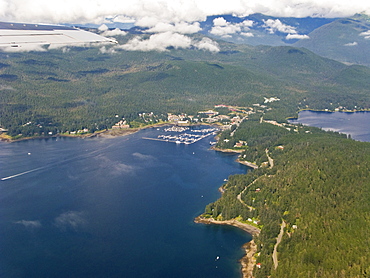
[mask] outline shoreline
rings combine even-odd
[[[258,169],[260,167],[254,163],[248,161],[240,160],[240,156],[235,160],[236,162],[254,169]],[[211,147],[211,149],[217,151],[225,153],[235,153],[239,154],[243,152],[245,150],[240,150],[226,149],[222,149],[215,147]]]
[[[0,136],[0,142],[5,142],[10,143],[24,141],[38,139],[60,138],[81,138],[83,139],[88,138],[101,137],[106,138],[110,137],[112,138],[118,136],[124,136],[132,134],[137,132],[142,129],[148,128],[150,127],[145,127],[141,128],[134,128],[118,130],[110,130],[112,129],[97,132],[79,135],[59,134],[58,134],[51,136],[44,136],[24,137],[16,139],[12,139],[3,137]],[[152,127],[157,127],[155,126],[149,126]]]
[[[243,161],[238,158],[239,159],[235,159],[237,160],[235,161],[239,163],[247,166],[254,169],[258,169],[259,168],[258,165],[255,164],[251,162],[247,161]]]
[[[0,133],[0,142],[5,142],[10,143],[23,141],[37,139],[61,138],[65,137],[68,138],[92,138],[96,137],[109,138],[113,138],[119,136],[124,136],[132,134],[145,129],[152,128],[156,128],[164,126],[170,126],[177,125],[174,123],[159,123],[157,124],[149,125],[141,127],[135,128],[121,129],[115,130],[111,129],[100,131],[93,133],[89,133],[80,135],[58,134],[50,136],[42,136],[26,137],[15,139],[7,138],[7,135],[3,136],[2,137]],[[195,124],[191,124],[186,126],[194,126],[207,125],[212,126],[211,124],[203,123],[199,123]]]
[[[245,243],[241,248],[245,250],[245,254],[239,261],[241,265],[241,272],[243,278],[253,278],[253,270],[255,266],[256,262],[255,255],[257,251],[257,246],[253,239],[249,242]],[[214,224],[219,225],[227,225],[236,227],[250,234],[254,237],[258,236],[261,230],[249,224],[238,222],[240,221],[234,220],[236,219],[219,221],[212,218],[206,218],[199,216],[194,219],[194,223],[210,225]]]
[[[242,278],[254,278],[253,273],[254,268],[256,264],[256,260],[255,255],[257,251],[257,246],[253,238],[251,241],[244,244],[241,248],[245,251],[245,255],[239,260],[241,267]],[[227,225],[236,227],[246,232],[254,237],[259,236],[261,230],[251,225],[244,223],[242,223],[234,219],[230,220],[218,221],[212,218],[205,218],[200,215],[194,219],[194,223],[199,223],[209,225],[215,224],[216,225]],[[213,146],[211,149],[217,151],[225,153],[235,153],[239,154],[239,157],[235,160],[236,162],[251,168],[256,170],[259,166],[249,161],[244,161],[240,160],[240,154],[244,150],[223,149],[217,148]],[[222,194],[224,191],[222,185],[219,190]]]
[[[65,137],[68,138],[92,138],[96,137],[109,138],[113,138],[119,136],[124,136],[132,134],[137,132],[143,129],[159,127],[169,125],[174,125],[170,123],[160,123],[160,124],[144,126],[145,127],[133,128],[115,130],[111,129],[86,134],[78,135],[58,134],[51,136],[44,136],[26,137],[15,139],[5,138],[0,136],[0,142],[7,142],[9,143],[29,140],[38,139],[61,138]]]
[[[211,149],[213,149],[213,150],[225,153],[237,153],[239,154],[243,152],[245,150],[240,149],[242,150],[227,149],[224,149],[218,148],[214,146],[212,146]]]

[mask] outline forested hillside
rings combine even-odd
[[[235,133],[236,139],[248,141],[248,148],[241,154],[241,158],[255,163],[261,167],[245,175],[231,176],[228,182],[223,186],[224,194],[219,200],[207,206],[203,216],[221,220],[237,218],[253,225],[249,220],[253,220],[262,228],[259,236],[255,238],[258,250],[256,256],[258,266],[254,270],[255,277],[319,277],[367,277],[370,273],[369,229],[370,221],[370,143],[354,141],[341,134],[324,132],[319,129],[299,126],[297,131],[291,132],[282,127],[251,120],[243,123]],[[281,242],[277,250],[278,266],[273,263],[273,252],[282,222],[286,224]],[[228,138],[230,131],[225,131],[221,138]]]
[[[346,109],[366,109],[370,107],[370,98],[368,91],[369,69],[364,67],[350,67],[340,63],[320,57],[307,50],[289,47],[275,47],[238,45],[219,41],[221,51],[217,53],[190,49],[186,50],[169,49],[165,52],[138,52],[118,50],[112,53],[96,48],[75,47],[62,50],[50,50],[46,52],[14,53],[1,53],[2,62],[0,66],[0,127],[7,129],[10,136],[29,136],[46,135],[86,129],[90,132],[110,128],[118,119],[125,118],[129,123],[138,118],[139,113],[152,112],[159,116],[169,113],[180,113],[196,114],[199,110],[212,108],[216,104],[225,103],[230,105],[249,106],[255,103],[263,103],[264,97],[278,96],[281,101],[273,104],[271,109],[264,117],[282,121],[288,116],[294,116],[298,109],[304,108],[333,110],[338,107]],[[193,37],[201,38],[199,34]]]

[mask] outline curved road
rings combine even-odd
[[[284,220],[283,219],[281,226],[280,232],[277,238],[277,241],[274,247],[273,256],[273,261],[275,270],[278,266],[277,252],[277,248],[280,243],[282,239],[282,237],[284,233],[284,229],[286,226],[286,224]]]

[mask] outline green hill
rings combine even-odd
[[[101,53],[98,48],[72,48],[65,52],[55,50],[43,53],[2,53],[3,62],[0,68],[0,107],[1,119],[0,126],[9,130],[10,135],[15,136],[19,134],[23,136],[44,135],[80,130],[86,128],[90,131],[99,130],[111,127],[117,121],[117,117],[125,117],[129,122],[138,118],[138,113],[153,112],[157,115],[165,115],[169,112],[193,114],[200,110],[211,108],[214,104],[226,103],[232,105],[246,106],[263,102],[263,97],[277,96],[282,100],[274,104],[273,109],[265,117],[282,121],[288,116],[294,116],[298,109],[308,107],[314,109],[333,109],[339,105],[352,109],[356,106],[358,109],[370,107],[370,97],[367,92],[369,76],[369,71],[365,68],[357,67],[355,72],[348,66],[316,55],[306,49],[289,47],[255,47],[233,44],[219,41],[221,49],[219,53],[191,50],[170,50],[166,52],[140,52],[120,51],[110,54]]]
[[[261,233],[254,240],[257,246],[256,260],[260,267],[255,266],[254,277],[368,277],[370,270],[369,242],[368,235],[370,216],[370,208],[368,200],[370,196],[370,147],[368,142],[356,142],[336,133],[327,133],[314,128],[299,127],[299,133],[289,132],[283,128],[268,124],[250,120],[243,123],[231,139],[248,141],[248,148],[240,156],[261,166],[245,175],[230,176],[227,183],[223,185],[223,194],[220,199],[206,207],[203,217],[221,220],[236,219],[250,224],[253,219],[261,228]],[[281,242],[277,248],[278,268],[273,262],[273,252],[282,222],[286,224]],[[269,164],[266,149],[274,164]],[[225,131],[221,138],[227,137],[230,131]]]

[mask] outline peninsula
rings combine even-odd
[[[230,130],[226,130],[220,134],[216,148],[225,148],[231,151],[236,138],[249,144],[239,155],[240,161],[250,161],[258,167],[246,174],[231,176],[223,187],[221,198],[207,206],[204,213],[195,220],[197,223],[230,225],[238,227],[253,235],[253,242],[247,246],[250,253],[243,258],[243,277],[253,277],[260,278],[272,275],[276,277],[294,277],[298,272],[308,276],[321,275],[321,277],[336,277],[340,274],[350,277],[360,276],[365,270],[365,266],[370,264],[369,257],[362,255],[368,253],[367,247],[359,241],[348,242],[348,234],[356,235],[360,238],[365,234],[370,224],[367,217],[370,212],[370,207],[365,200],[370,197],[370,147],[368,142],[360,142],[348,139],[346,135],[333,132],[326,132],[317,128],[301,126],[292,127],[266,122],[259,119],[242,121],[232,136]],[[249,221],[258,226],[260,230],[243,224]],[[341,245],[341,256],[337,251]],[[295,265],[293,270],[290,265]]]

